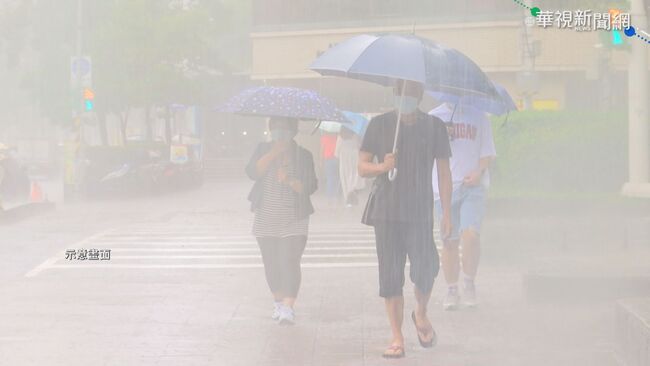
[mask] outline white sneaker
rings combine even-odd
[[[458,292],[458,288],[456,286],[452,286],[448,288],[448,291],[443,301],[443,309],[449,311],[456,310],[459,308],[460,302],[460,297]]]
[[[281,302],[274,302],[274,309],[272,313],[271,319],[276,321],[279,320],[280,316],[280,310],[283,305],[283,303]]]
[[[280,309],[280,315],[278,321],[279,325],[294,325],[295,323],[295,314],[293,309],[287,306],[283,305],[282,305]]]
[[[476,288],[475,287],[474,283],[470,281],[466,281],[463,293],[463,304],[468,307],[472,308],[477,306]]]

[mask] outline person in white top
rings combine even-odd
[[[443,302],[444,310],[454,310],[460,308],[460,298],[458,284],[462,268],[464,286],[463,301],[466,306],[477,306],[475,282],[480,256],[480,229],[485,210],[485,204],[489,180],[489,166],[496,156],[496,151],[493,139],[491,124],[484,113],[470,107],[460,105],[455,108],[444,104],[430,112],[447,124],[452,154],[450,161],[453,187],[451,211],[452,231],[450,236],[444,240],[441,258],[443,272],[448,286],[447,294]],[[437,169],[433,168],[433,186],[436,211],[440,212],[440,201],[437,183]]]
[[[347,127],[343,126],[340,131],[337,142],[335,153],[335,157],[339,159],[339,174],[344,201],[347,207],[351,207],[358,204],[357,192],[365,187],[365,179],[359,176],[358,171],[358,158],[361,141],[357,135]]]

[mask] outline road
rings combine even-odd
[[[321,208],[312,220],[309,243],[304,257],[303,285],[297,307],[297,326],[280,328],[269,319],[271,305],[255,240],[250,236],[250,214],[245,199],[248,183],[211,183],[199,190],[158,197],[78,203],[59,207],[57,211],[1,228],[0,249],[4,264],[0,269],[0,360],[7,365],[376,365],[391,364],[379,357],[389,338],[382,302],[377,294],[376,262],[372,230],[358,223],[359,210]],[[411,323],[406,320],[407,358],[401,365],[616,365],[612,332],[614,322],[613,301],[567,303],[561,302],[540,303],[527,301],[522,282],[532,252],[512,249],[512,257],[504,257],[501,243],[491,250],[487,244],[479,282],[480,306],[474,310],[442,312],[440,302],[445,286],[438,280],[430,312],[440,339],[435,350],[420,349]],[[66,257],[66,251],[102,251],[104,258],[80,260]],[[405,308],[413,309],[413,299],[408,295]],[[504,221],[494,221],[492,227],[501,228]]]

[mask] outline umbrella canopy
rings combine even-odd
[[[323,121],[319,124],[318,128],[323,131],[325,132],[332,133],[339,133],[341,129],[342,124],[338,122],[327,121]]]
[[[325,121],[321,122],[319,128],[325,132],[336,133],[340,132],[341,128],[345,128],[360,136],[364,135],[369,123],[368,119],[361,114],[347,111],[342,111],[343,114],[347,119],[350,123],[341,124],[337,122]]]
[[[504,87],[498,84],[494,83],[494,86],[498,94],[498,98],[490,98],[482,96],[472,95],[468,95],[460,96],[448,93],[427,91],[428,94],[439,101],[461,106],[466,106],[471,107],[477,110],[499,116],[517,110],[517,106],[508,92]]]
[[[309,68],[325,76],[337,76],[358,79],[387,86],[394,86],[398,80],[412,81],[423,84],[426,90],[443,92],[461,96],[471,94],[497,98],[498,93],[489,79],[473,61],[459,51],[435,43],[427,39],[411,35],[386,34],[388,35],[360,35],[347,40],[331,48],[312,63]]]
[[[369,124],[369,120],[361,114],[347,111],[343,111],[343,113],[347,119],[352,123],[348,124],[344,124],[343,127],[348,129],[360,136],[363,136]]]
[[[360,35],[347,40],[331,48],[313,62],[310,68],[323,75],[344,77],[362,80],[386,86],[394,86],[401,81],[411,81],[421,84],[427,91],[437,91],[459,95],[477,95],[495,99],[498,94],[490,80],[474,62],[459,51],[435,43],[429,40],[412,35],[386,34],[388,35]],[[392,152],[396,152],[400,126],[397,122]],[[387,175],[390,181],[395,179],[398,170],[394,169]],[[397,113],[397,120],[401,120],[402,104]],[[405,87],[402,87],[402,99],[403,101]]]
[[[248,89],[233,97],[225,104],[217,108],[218,111],[244,115],[292,118],[301,120],[332,121],[347,123],[345,116],[338,110],[333,102],[314,91],[299,88],[263,86]]]
[[[461,122],[465,122],[470,120],[477,121],[482,121],[489,122],[484,111],[479,110],[470,106],[456,105],[450,106],[447,104],[441,104],[441,105],[430,111],[429,114],[439,118],[441,120],[446,123]]]

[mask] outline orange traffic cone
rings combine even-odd
[[[31,188],[30,199],[31,203],[40,203],[44,201],[44,195],[42,190],[40,186],[41,185],[36,182],[32,182],[31,184]]]

